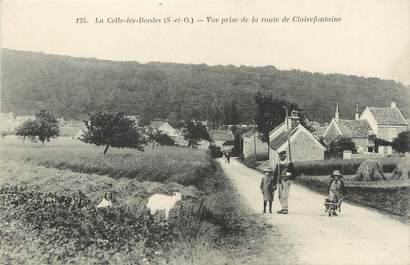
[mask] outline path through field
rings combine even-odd
[[[300,264],[306,264],[319,265],[323,264],[336,265],[341,264],[352,265],[356,264],[364,265],[368,264],[381,265],[410,264],[410,226],[368,209],[344,203],[342,207],[342,213],[336,217],[329,217],[325,215],[323,203],[324,196],[293,183],[290,190],[289,207],[289,215],[271,214],[264,214],[265,221],[275,226],[293,248]],[[225,164],[221,159],[219,162],[246,204],[257,212],[262,212],[262,195],[259,190],[259,186],[262,174],[245,166],[234,159],[232,159],[230,164]],[[274,210],[280,209],[280,205],[275,191]],[[279,253],[279,250],[271,250]]]

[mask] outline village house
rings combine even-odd
[[[230,152],[232,150],[233,146],[232,144],[226,144],[234,141],[234,136],[226,130],[209,130],[209,134],[215,146],[220,147],[222,151]]]
[[[269,161],[279,161],[279,153],[283,151],[287,151],[287,161],[291,160],[294,161],[304,161],[323,160],[326,148],[321,143],[317,137],[307,130],[304,126],[299,123],[299,119],[296,111],[293,111],[291,116],[286,118],[288,119],[270,132],[269,143],[270,150],[269,151]]]
[[[178,131],[178,130],[172,127],[167,121],[156,120],[152,122],[151,123],[148,127],[149,128],[157,132],[161,132],[173,138],[173,137],[177,137],[179,132]]]
[[[243,141],[243,152],[244,158],[247,158],[251,156],[255,156],[255,149],[256,151],[256,156],[260,158],[261,157],[267,157],[268,151],[267,143],[262,142],[262,140],[260,140],[258,136],[258,131],[257,133],[254,127],[247,132],[242,135]]]
[[[156,120],[151,123],[151,124],[147,126],[150,130],[151,129],[156,132],[161,132],[167,135],[172,138],[175,142],[176,145],[183,146],[187,146],[188,142],[184,137],[183,133],[179,130],[172,127],[167,121]]]
[[[408,130],[408,123],[399,109],[396,104],[396,102],[391,102],[390,107],[366,107],[358,119],[362,120],[366,120],[374,132],[376,137],[384,140],[390,142],[397,137],[399,133],[403,132]],[[391,146],[379,146],[378,153],[387,154],[392,154],[392,150]]]
[[[339,112],[338,104],[336,104],[336,109],[335,116],[330,123],[323,135],[323,139],[326,145],[330,145],[331,142],[339,136],[344,136],[349,138],[355,143],[356,147],[358,153],[365,153],[369,152],[371,153],[375,151],[375,145],[374,140],[376,135],[367,121],[368,120],[359,119],[358,109],[356,105],[356,112],[354,120],[345,119],[341,119]]]

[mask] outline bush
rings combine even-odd
[[[222,152],[220,147],[214,146],[216,145],[211,144],[209,147],[209,150],[211,158],[218,158],[222,157]]]
[[[352,140],[351,138],[343,136],[340,135],[330,143],[329,148],[329,154],[335,157],[342,157],[343,155],[343,151],[348,150],[352,151],[352,153],[356,153],[356,148],[355,144]]]
[[[401,132],[394,140],[393,138],[392,145],[393,148],[396,152],[401,153],[410,152],[410,131],[403,131],[405,132]]]
[[[30,228],[33,232],[38,234],[42,245],[51,245],[55,251],[46,251],[50,257],[58,250],[60,262],[64,262],[81,252],[91,248],[109,251],[129,251],[135,248],[135,244],[143,243],[146,256],[153,256],[155,250],[166,248],[170,243],[172,239],[167,223],[155,221],[146,211],[139,212],[123,207],[116,207],[105,209],[97,209],[86,196],[82,195],[61,196],[41,193],[26,187],[2,186],[0,190],[0,198],[3,203],[1,222],[12,223],[18,221]],[[72,247],[66,252],[66,246],[69,242]]]

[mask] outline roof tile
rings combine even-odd
[[[338,123],[337,123],[341,131],[342,135],[347,137],[354,138],[360,138],[365,137],[366,139],[369,135],[374,134],[367,120],[350,120],[340,119]]]
[[[378,124],[391,125],[407,125],[407,121],[406,121],[398,108],[384,107],[369,107],[370,112],[373,114]]]

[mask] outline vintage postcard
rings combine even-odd
[[[408,265],[410,260],[410,2],[406,0],[334,0],[269,0],[139,0],[0,0],[0,264],[206,264],[221,265],[244,264],[313,265]]]

